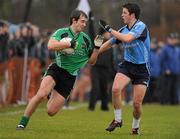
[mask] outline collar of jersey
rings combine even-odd
[[[71,28],[69,26],[69,31],[75,40],[79,37],[80,33],[79,32],[76,36],[75,34]]]
[[[133,24],[131,28],[128,27],[128,25],[126,25],[126,28],[130,31],[139,20],[140,19],[137,19],[134,24]]]

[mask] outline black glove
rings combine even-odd
[[[70,47],[73,48],[77,47],[76,46],[76,41],[77,40],[73,39],[69,42],[71,43]]]
[[[110,32],[112,31],[112,29],[105,21],[100,19],[99,22],[99,24],[105,31]]]

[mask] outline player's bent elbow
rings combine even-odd
[[[52,40],[50,39],[47,45],[48,50],[54,50],[54,46],[58,45],[57,44],[57,41],[56,40]]]
[[[92,65],[96,65],[95,64],[97,60],[97,57],[92,57],[88,60],[88,64]]]
[[[48,50],[53,50],[53,49],[52,45],[48,45]]]
[[[50,40],[47,45],[48,50],[52,50],[53,46],[52,48],[52,44]]]
[[[91,65],[95,65],[96,61],[90,60],[87,62]]]

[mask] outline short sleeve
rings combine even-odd
[[[133,27],[129,33],[130,34],[131,34],[136,38],[140,37],[143,32],[144,31],[146,27],[145,24],[141,23],[136,24],[134,27]]]
[[[64,30],[60,29],[56,31],[52,34],[51,39],[53,39],[59,41],[61,40],[61,34],[64,32],[62,31]]]

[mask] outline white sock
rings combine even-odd
[[[139,128],[140,120],[141,119],[135,119],[133,116],[132,128]]]
[[[121,122],[122,116],[122,110],[120,109],[115,109],[114,112],[115,117],[115,121],[120,122]]]

